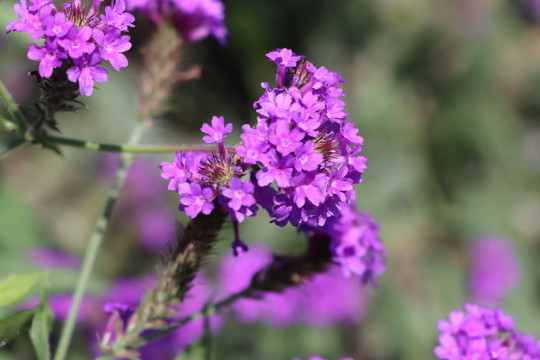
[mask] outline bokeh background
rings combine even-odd
[[[183,66],[201,65],[202,78],[183,84],[173,92],[171,106],[161,123],[145,135],[143,143],[200,143],[199,127],[214,115],[222,115],[236,127],[227,140],[230,145],[237,143],[241,124],[254,122],[256,115],[251,105],[261,94],[260,82],[273,82],[275,66],[265,58],[265,53],[284,46],[342,75],[349,118],[354,120],[366,142],[362,152],[369,160],[363,183],[357,187],[358,208],[372,213],[379,223],[388,253],[387,269],[366,306],[366,314],[360,324],[319,328],[302,325],[276,329],[263,322],[242,326],[230,320],[214,342],[214,359],[288,359],[318,353],[332,359],[344,354],[360,359],[434,359],[433,349],[437,342],[436,322],[471,299],[470,270],[476,260],[471,251],[474,240],[487,235],[507,239],[519,263],[519,280],[502,302],[506,312],[514,316],[518,328],[540,337],[540,61],[540,0],[400,0],[300,1],[225,0],[228,46],[220,47],[213,38],[184,46]],[[104,203],[117,159],[113,156],[64,147],[64,156],[28,144],[0,162],[0,276],[42,268],[28,253],[33,247],[62,249],[80,258]],[[166,226],[175,220],[186,221],[177,210],[177,194],[166,192],[166,181],[160,179],[159,161],[172,161],[173,155],[151,155],[138,160],[123,191],[88,291],[99,295],[119,276],[146,276],[160,262],[159,251],[171,235]],[[92,97],[84,100],[89,109],[59,116],[60,128],[65,136],[117,143],[125,142],[135,121],[137,84],[141,65],[137,50],[148,39],[151,27],[140,22],[133,32],[135,47],[129,52],[130,66],[118,73],[109,69],[109,82],[100,85]],[[38,94],[27,72],[37,68],[37,63],[26,59],[27,34],[6,34],[0,30],[0,77],[19,103],[32,103]],[[282,253],[302,250],[306,243],[292,227],[277,228],[261,210],[261,215],[240,225],[246,243],[262,242]],[[74,286],[78,271],[50,268],[49,283],[51,293],[69,292]],[[33,359],[28,341],[22,335],[0,350],[0,359]],[[207,271],[211,279],[213,268],[227,248],[232,232],[228,227]],[[83,333],[76,336],[71,357],[75,359],[89,359]],[[0,28],[15,18],[11,1],[0,0]],[[486,270],[506,272],[503,262],[494,259]]]

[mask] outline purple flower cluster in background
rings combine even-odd
[[[368,304],[368,290],[361,286],[356,279],[341,276],[339,267],[331,266],[326,272],[315,275],[303,285],[289,288],[281,293],[265,293],[261,299],[239,299],[230,306],[237,321],[244,323],[253,323],[261,319],[276,327],[285,327],[301,322],[314,326],[330,326],[337,323],[358,324],[362,319]],[[218,271],[218,295],[223,298],[240,291],[249,286],[252,276],[272,261],[272,255],[269,249],[261,245],[252,245],[249,252],[239,257],[235,257],[229,254],[223,258]]]
[[[366,166],[366,158],[359,155],[363,141],[352,121],[348,121],[344,111],[343,90],[336,85],[344,81],[337,73],[329,71],[324,67],[317,68],[311,63],[296,55],[290,49],[279,49],[267,54],[268,58],[277,64],[277,88],[272,88],[266,83],[261,84],[265,92],[254,105],[258,114],[256,126],[243,125],[242,143],[235,150],[245,163],[254,165],[257,184],[260,188],[274,186],[260,196],[261,205],[268,210],[275,223],[283,227],[289,222],[293,225],[307,224],[322,227],[328,218],[339,215],[343,203],[348,203],[355,199],[353,184],[361,183],[361,176]]]
[[[82,5],[80,0],[75,0],[63,3],[61,10],[57,10],[52,0],[31,0],[30,7],[26,0],[20,0],[20,3],[14,5],[14,11],[19,16],[18,20],[13,21],[6,26],[7,31],[28,32],[31,39],[36,40],[44,38],[43,46],[30,44],[28,48],[28,58],[40,62],[39,69],[40,77],[49,78],[53,73],[53,69],[66,65],[68,79],[72,82],[78,82],[80,93],[89,97],[93,92],[94,82],[106,82],[108,78],[108,71],[100,65],[102,61],[109,61],[112,67],[117,71],[128,65],[127,59],[123,53],[131,48],[130,37],[122,34],[130,28],[134,19],[133,15],[125,11],[125,0],[113,0],[111,6],[105,7],[104,14],[99,15],[98,10],[103,0],[95,0],[92,6],[88,4]]]
[[[127,5],[129,10],[140,10],[150,20],[156,24],[158,24],[167,19],[171,19],[179,31],[184,41],[189,42],[197,41],[211,35],[222,45],[226,44],[226,37],[228,33],[224,23],[225,16],[224,11],[225,7],[220,0],[165,0],[161,1],[151,0],[127,0]]]
[[[485,236],[477,239],[473,244],[471,250],[471,264],[469,276],[469,281],[470,295],[473,302],[485,306],[491,306],[500,305],[504,297],[515,288],[519,280],[519,274],[520,272],[517,258],[513,249],[507,241],[501,238],[490,236]]]
[[[455,360],[470,359],[509,359],[532,360],[540,359],[540,343],[531,334],[524,334],[514,329],[514,319],[499,309],[493,310],[469,303],[464,306],[466,311],[456,310],[451,312],[448,320],[442,320],[438,323],[439,337],[439,343],[434,352],[439,359]]]
[[[126,323],[128,323],[144,293],[145,288],[151,284],[148,279],[119,279],[114,285],[103,297],[104,302],[103,309],[111,315],[104,329],[98,329],[101,338],[107,334],[111,335],[115,332],[114,319],[117,315]],[[172,359],[203,336],[205,328],[205,320],[202,316],[189,322],[166,336],[151,342],[140,349],[142,360],[164,359]],[[201,311],[210,298],[212,291],[204,274],[199,273],[192,283],[193,287],[189,291],[184,301],[176,306],[176,315],[166,320],[173,322]],[[221,330],[224,323],[224,315],[215,314],[208,317],[210,329],[214,336]]]
[[[77,257],[62,251],[45,248],[33,248],[27,252],[27,257],[31,263],[39,267],[44,268],[58,268],[68,270],[73,270],[78,269],[81,265],[81,260]]]
[[[124,227],[127,232],[134,232],[144,247],[154,253],[159,253],[165,250],[168,243],[175,238],[176,226],[174,214],[166,200],[166,189],[162,187],[162,182],[157,175],[159,170],[153,161],[143,158],[138,158],[133,162],[128,171],[125,184],[114,211],[115,224]],[[112,179],[119,165],[119,158],[115,155],[107,155],[99,158],[98,171],[103,175]]]

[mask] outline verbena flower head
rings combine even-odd
[[[471,248],[471,265],[469,273],[469,286],[471,299],[476,303],[488,306],[500,305],[504,297],[515,288],[519,280],[519,267],[515,252],[508,242],[501,238],[490,236],[485,236],[476,239]]]
[[[337,85],[343,81],[339,75],[322,67],[316,67],[288,49],[279,49],[267,54],[268,58],[277,64],[276,87],[272,88],[266,83],[261,84],[265,92],[254,105],[258,113],[257,124],[253,127],[243,125],[242,143],[236,147],[236,152],[245,163],[252,164],[258,188],[272,187],[261,200],[261,205],[268,210],[276,224],[283,226],[289,222],[296,226],[303,224],[322,227],[328,218],[339,215],[341,205],[356,199],[353,185],[362,182],[361,176],[366,166],[366,158],[359,155],[363,141],[344,111],[343,92]]]
[[[129,10],[141,10],[145,16],[155,23],[158,24],[165,20],[172,20],[181,35],[183,40],[187,42],[191,42],[198,41],[208,36],[213,36],[222,45],[226,44],[226,38],[228,31],[224,23],[225,16],[224,11],[225,7],[220,0],[127,0],[127,5]]]
[[[458,310],[450,312],[448,320],[442,320],[438,322],[439,338],[439,344],[434,351],[437,358],[451,360],[476,359],[482,360],[505,359],[535,360],[540,359],[540,343],[531,334],[523,334],[515,330],[512,316],[505,314],[502,309],[490,309],[467,303],[464,307],[466,311]]]
[[[112,67],[117,71],[129,64],[123,53],[131,48],[130,37],[124,34],[132,24],[134,17],[129,13],[125,11],[125,0],[113,0],[112,5],[104,8],[104,14],[99,14],[99,7],[103,0],[96,0],[92,3],[82,5],[80,0],[73,0],[64,3],[60,10],[56,8],[52,0],[31,0],[30,6],[26,0],[21,0],[13,8],[19,18],[6,26],[6,31],[29,32],[30,39],[35,40],[45,39],[43,45],[30,44],[28,48],[28,58],[40,62],[39,69],[40,77],[50,78],[55,68],[66,67],[68,79],[72,82],[78,82],[80,93],[89,97],[93,92],[94,82],[106,82],[108,78],[107,70],[99,65],[104,61],[109,61]]]

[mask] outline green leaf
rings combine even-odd
[[[36,309],[36,313],[34,317],[30,331],[30,337],[38,360],[50,360],[51,354],[50,350],[49,335],[52,329],[54,318],[53,313],[48,301],[48,292],[44,290],[41,300],[41,304]]]
[[[0,308],[13,304],[20,300],[28,291],[43,280],[46,275],[46,272],[32,272],[34,273],[22,274],[16,274],[0,279]]]
[[[4,318],[0,320],[0,347],[7,345],[9,341],[10,341],[17,336],[22,332],[27,330],[30,326],[31,320],[35,312],[35,309],[30,309],[17,312]]]

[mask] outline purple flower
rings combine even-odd
[[[277,148],[276,149],[282,156],[286,156],[293,152],[301,146],[302,146],[301,140],[305,137],[304,132],[296,128],[291,131],[290,126],[286,120],[282,120],[275,123],[275,130],[274,128],[270,135],[268,141]]]
[[[28,47],[28,58],[32,60],[40,61],[39,70],[40,76],[45,77],[51,77],[54,68],[59,68],[62,64],[62,59],[67,58],[66,54],[60,49],[58,49],[57,43],[49,39],[47,39],[44,44],[44,48],[31,43]]]
[[[515,330],[513,318],[505,314],[501,308],[493,310],[468,303],[464,305],[466,311],[458,310],[450,312],[449,320],[440,320],[437,326],[440,333],[439,344],[434,351],[437,358],[450,360],[473,359],[525,359],[529,360],[540,359],[540,343],[529,334],[523,334]]]
[[[232,219],[242,223],[244,215],[253,216],[252,212],[256,212],[257,207],[253,205],[257,202],[252,194],[254,190],[254,186],[249,179],[244,183],[238,178],[232,178],[228,187],[224,187],[221,189],[221,193],[225,198],[230,199],[226,202],[226,206],[232,214]]]
[[[93,29],[93,37],[99,47],[100,54],[102,59],[110,62],[112,67],[117,71],[124,67],[128,66],[127,58],[121,53],[130,49],[132,45],[129,41],[130,37],[126,35],[121,36],[120,30],[112,29],[105,34],[99,29]]]
[[[100,16],[102,23],[108,27],[115,28],[111,31],[119,30],[117,31],[128,31],[128,27],[133,27],[133,23],[135,18],[131,13],[125,12],[126,8],[125,0],[117,0],[112,2],[112,7],[110,6],[104,7],[105,14]]]
[[[223,142],[227,134],[232,132],[233,128],[232,124],[228,123],[225,127],[224,120],[223,116],[213,116],[211,121],[212,127],[206,123],[202,124],[201,131],[208,135],[203,137],[203,141],[208,144],[213,143],[218,143]]]
[[[73,26],[73,23],[65,18],[65,14],[61,13],[57,13],[53,16],[49,15],[43,21],[43,26],[45,35],[51,37],[57,37],[59,38],[67,34],[68,30]]]
[[[206,215],[210,214],[214,207],[212,200],[216,197],[210,187],[202,187],[197,183],[195,182],[190,184],[186,183],[180,185],[178,192],[181,197],[180,203],[182,208],[189,217],[194,218],[201,212]]]
[[[47,268],[53,268],[68,269],[72,270],[80,268],[81,263],[80,259],[63,251],[56,250],[44,248],[35,248],[28,251],[27,255],[30,260],[36,265],[40,267]]]
[[[70,68],[66,71],[69,80],[73,82],[79,82],[79,87],[81,94],[88,96],[92,95],[93,91],[94,82],[106,82],[108,79],[108,73],[106,69],[97,65],[101,63],[98,53],[93,53],[93,55],[88,55],[75,59],[74,62],[76,66]]]
[[[475,240],[471,249],[471,266],[469,274],[469,285],[471,297],[475,302],[482,305],[491,306],[500,304],[505,296],[516,287],[519,280],[519,268],[515,253],[509,243],[505,239],[489,236],[485,236]]]
[[[67,51],[70,57],[74,59],[79,58],[83,56],[83,54],[89,54],[93,52],[95,48],[95,44],[89,41],[92,36],[92,29],[90,26],[86,25],[79,29],[77,26],[73,25],[63,39],[59,40],[59,44]]]
[[[72,294],[54,294],[49,296],[49,303],[55,319],[62,322],[66,320],[72,303]],[[92,310],[96,303],[96,298],[87,296],[82,299],[78,314],[76,319],[77,323],[83,323],[87,321],[89,316],[92,312]],[[36,298],[27,302],[20,307],[21,310],[30,309],[40,304],[41,298]]]
[[[356,274],[362,278],[363,282],[371,282],[376,283],[377,277],[384,273],[387,254],[384,248],[382,240],[378,236],[379,226],[374,220],[369,213],[363,213],[357,212],[354,206],[346,203],[339,203],[339,213],[321,227],[315,227],[313,228],[327,234],[331,238],[330,247],[333,261],[341,265],[342,271],[344,276],[348,277],[352,274]]]
[[[155,253],[159,253],[166,249],[171,240],[175,239],[176,227],[175,219],[168,207],[156,205],[158,206],[140,206],[137,224],[139,238],[142,244],[149,250]]]

